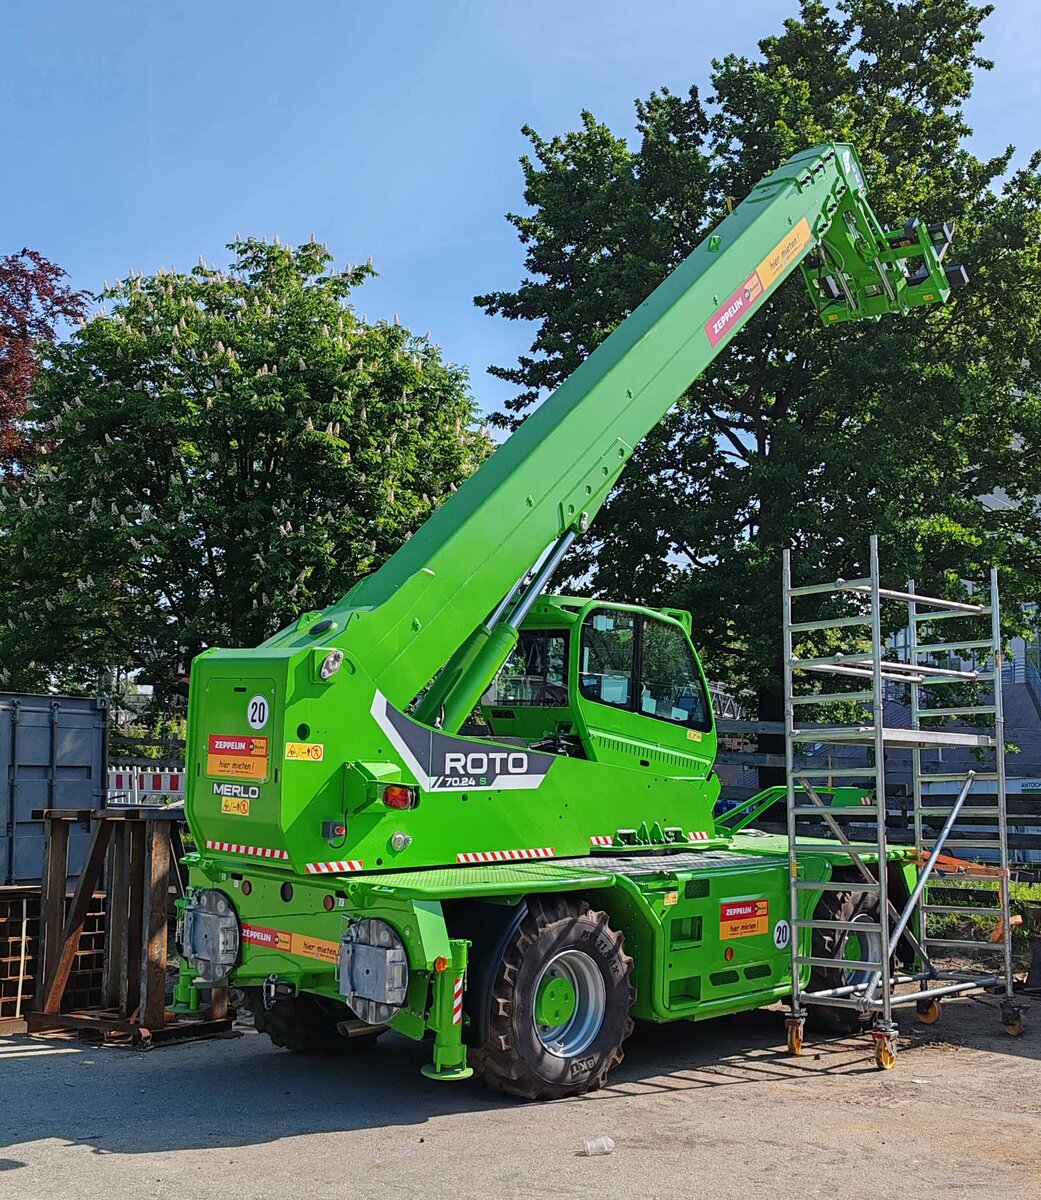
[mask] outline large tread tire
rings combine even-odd
[[[633,961],[623,950],[623,935],[610,927],[606,913],[592,910],[586,902],[566,897],[537,896],[527,899],[526,910],[509,939],[494,972],[489,995],[488,1035],[483,1044],[470,1052],[470,1063],[490,1089],[531,1100],[547,1100],[579,1095],[603,1086],[610,1071],[623,1060],[623,1043],[634,1027],[629,1013],[636,994],[630,983]],[[534,1016],[536,983],[548,962],[564,951],[580,951],[594,963],[605,983],[603,1020],[591,1043],[571,1059],[548,1051],[536,1034]]]
[[[267,1035],[274,1045],[298,1054],[329,1056],[351,1054],[372,1046],[379,1035],[375,1033],[355,1038],[344,1037],[337,1028],[338,1022],[352,1018],[353,1014],[347,1005],[326,997],[303,992],[290,999],[281,1000],[265,1010],[261,988],[243,988],[244,1006],[253,1013],[255,1030]]]
[[[812,956],[833,959],[835,967],[813,966],[806,991],[831,989],[843,986],[845,979],[845,970],[842,965],[849,931],[826,929],[814,929],[812,939]],[[871,921],[878,922],[879,898],[877,893],[858,891],[852,883],[851,890],[840,892],[825,891],[814,912],[814,918],[849,922],[860,916],[870,917]],[[822,1031],[849,1033],[864,1029],[866,1022],[855,1009],[818,1005],[807,1002],[807,1021],[812,1028]]]

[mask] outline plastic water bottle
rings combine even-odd
[[[585,1138],[583,1144],[582,1155],[589,1157],[605,1155],[609,1155],[614,1150],[615,1146],[614,1140],[607,1136],[601,1136],[596,1138]]]

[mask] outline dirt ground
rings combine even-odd
[[[419,1076],[427,1048],[392,1035],[360,1058],[310,1061],[276,1049],[258,1033],[143,1052],[52,1040],[0,1039],[0,1196],[5,1200],[141,1200],[146,1197],[268,1199],[376,1197],[399,1200],[427,1197],[711,1197],[715,1200],[840,1197],[845,1200],[984,1195],[1041,1200],[1041,1004],[1026,1013],[1026,1031],[1020,1039],[1005,1035],[989,1000],[947,1001],[939,1024],[925,1028],[904,1011],[899,1059],[893,1072],[877,1072],[864,1037],[810,1042],[799,1059],[786,1054],[781,1009],[694,1025],[637,1029],[610,1087],[580,1099],[533,1106],[491,1096],[478,1083],[438,1084]],[[583,1138],[607,1134],[617,1143],[610,1157],[580,1157]]]

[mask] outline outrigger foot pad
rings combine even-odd
[[[474,1073],[473,1068],[468,1066],[439,1068],[433,1064],[426,1064],[421,1068],[421,1072],[426,1078],[444,1081],[450,1081],[463,1080],[471,1077]]]

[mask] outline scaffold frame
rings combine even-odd
[[[792,998],[788,1023],[790,1048],[800,1048],[808,1006],[853,1009],[875,1041],[876,1064],[888,1068],[896,1060],[895,1008],[914,1005],[923,1021],[936,1020],[940,998],[988,990],[1001,996],[1001,1022],[1010,1033],[1023,1027],[1013,988],[1002,678],[1002,643],[997,569],[992,567],[986,603],[922,596],[910,580],[905,591],[881,586],[877,536],[871,536],[867,577],[794,586],[790,550],[783,553],[783,671],[792,926]],[[843,852],[859,878],[837,886],[879,895],[875,921],[842,921],[801,914],[800,892],[823,888],[803,871],[805,856],[830,846]],[[809,743],[865,745],[868,759],[860,778],[871,783],[856,804],[837,805],[825,790],[829,772],[795,768],[797,748]],[[911,751],[913,846],[892,843],[887,825],[886,748]],[[838,932],[841,946],[852,945],[854,956],[843,955],[843,987],[811,988],[813,968],[836,963],[813,952],[816,931]],[[986,769],[942,774],[923,772],[923,756],[946,746],[968,749],[993,760]],[[987,881],[976,906],[932,904],[926,889],[941,874],[955,874],[959,881]],[[852,704],[872,710],[869,720],[853,724],[796,724],[796,712],[807,705]],[[930,920],[953,913],[995,919],[988,938],[947,938],[930,935]],[[856,596],[860,610],[815,620],[795,620],[793,609],[800,596]],[[799,657],[797,637],[823,630],[862,635],[855,650]],[[916,881],[898,910],[892,899],[890,872],[878,866],[911,858],[919,865]],[[908,633],[900,647],[884,641],[883,604],[906,605]],[[854,685],[849,691],[796,692],[796,681],[810,673],[833,675]],[[910,727],[886,724],[886,687],[910,696]],[[978,626],[989,617],[989,635],[941,639],[936,622],[970,620]],[[976,841],[957,822],[966,812],[995,820],[996,840]],[[944,963],[952,955],[999,955],[1001,964],[989,971]],[[964,808],[974,786],[992,779],[996,798],[994,806]],[[968,688],[970,703],[935,703],[936,689],[960,684]],[[954,798],[923,793],[923,781],[940,779],[958,784]],[[818,821],[830,839],[804,833],[806,819]],[[901,947],[912,965],[898,971],[896,954]],[[949,721],[970,722],[970,728],[950,729]],[[997,862],[982,862],[984,854],[996,855]],[[955,859],[944,852],[954,847],[961,856]],[[869,629],[870,650],[862,648]],[[847,780],[856,770],[839,771]]]

